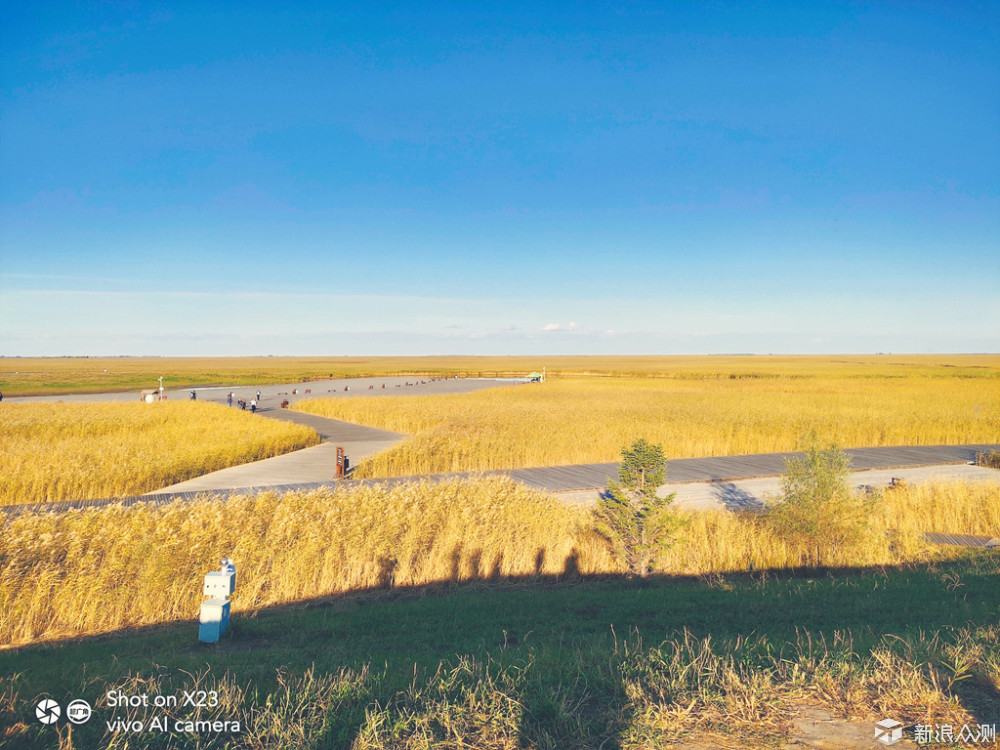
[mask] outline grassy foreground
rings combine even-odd
[[[239,588],[232,601],[237,612],[313,598],[368,590],[564,574],[613,575],[625,572],[585,509],[570,506],[507,480],[493,480],[329,490],[308,493],[268,494],[158,506],[109,507],[58,514],[33,514],[4,519],[0,547],[0,644],[14,644],[92,634],[188,618],[199,610],[201,577],[227,555],[239,564]],[[919,533],[933,531],[1000,536],[1000,486],[946,484],[914,487],[887,493],[878,503],[867,540],[825,559],[828,564],[840,566],[894,565],[932,559]],[[656,562],[656,572],[671,575],[706,575],[791,568],[799,564],[803,553],[779,538],[755,515],[721,511],[681,513],[683,524],[678,540]],[[127,597],[122,595],[122,579],[129,581]]]
[[[295,406],[298,410],[409,434],[411,439],[362,463],[357,476],[388,476],[616,461],[622,446],[641,438],[664,446],[671,458],[746,454],[796,450],[803,435],[812,431],[841,446],[923,445],[1000,442],[1000,370],[975,371],[943,368],[930,375],[923,366],[902,365],[872,369],[842,367],[837,373],[816,361],[816,368],[794,367],[783,373],[733,373],[724,377],[658,378],[550,378],[548,382],[458,395],[304,400]]]
[[[58,730],[60,747],[306,747],[663,748],[692,734],[720,734],[743,747],[770,747],[786,734],[795,706],[820,703],[839,715],[874,720],[889,716],[908,723],[966,723],[1000,721],[999,553],[928,549],[918,536],[921,529],[1000,535],[1000,489],[990,485],[929,485],[888,492],[878,499],[872,537],[821,571],[791,568],[801,554],[773,537],[754,514],[687,513],[681,539],[658,562],[659,575],[640,581],[627,579],[584,513],[507,481],[485,480],[237,498],[7,518],[0,539],[0,634],[9,646],[0,656],[0,747],[53,747]],[[195,642],[201,578],[225,553],[239,565],[232,634],[216,647]],[[96,719],[84,726],[44,727],[32,718],[34,703],[49,695],[62,703],[82,696],[94,706]],[[112,707],[107,692],[178,696],[197,689],[216,692],[217,706]],[[239,722],[239,729],[148,731],[155,714],[177,721],[213,720]],[[141,733],[115,729],[114,720],[143,722]]]
[[[237,410],[204,403],[162,402],[154,404],[64,403],[2,404],[0,411],[0,453],[3,457],[3,470],[0,474],[0,505],[138,495],[219,469],[271,457],[319,443],[319,437],[310,428],[258,417]]]
[[[689,738],[721,737],[724,747],[779,747],[799,706],[819,704],[837,715],[871,722],[888,717],[911,723],[974,724],[1000,721],[1000,631],[994,618],[1000,603],[1000,555],[985,553],[946,563],[795,575],[756,574],[692,579],[655,578],[644,582],[573,575],[354,594],[298,608],[273,608],[235,619],[229,636],[216,647],[197,644],[195,621],[83,640],[0,652],[0,748],[46,748],[62,748],[498,748],[666,748]],[[34,705],[43,696],[66,704],[82,697],[94,706],[94,718],[85,726],[42,727],[33,717]],[[212,706],[111,707],[107,693],[182,697],[202,689]],[[223,729],[176,725],[176,721],[230,721]],[[116,730],[114,720],[143,722],[141,731]],[[167,731],[148,729],[156,716],[168,718]]]

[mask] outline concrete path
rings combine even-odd
[[[116,504],[131,505],[137,502],[165,503],[178,499],[191,499],[208,494],[218,497],[267,491],[307,491],[334,486],[347,488],[364,485],[394,485],[416,481],[442,481],[482,476],[508,476],[531,486],[516,476],[526,470],[431,475],[361,480],[333,480],[331,475],[335,460],[335,444],[327,443],[297,453],[213,473],[167,490],[161,490],[142,496],[6,506],[0,507],[0,513],[11,515],[27,512],[64,512],[68,510]],[[660,488],[661,496],[667,492],[677,492],[677,507],[698,508],[720,507],[735,510],[759,507],[780,491],[780,477],[769,477],[715,481],[694,481],[666,484]],[[851,474],[851,482],[857,488],[886,487],[894,476],[915,483],[935,480],[1000,483],[1000,471],[964,464],[943,464],[939,465],[860,471]],[[565,503],[595,505],[600,496],[601,488],[590,487],[552,492]],[[316,472],[312,481],[302,481],[303,469],[290,462],[312,451],[316,462],[307,470]],[[248,473],[237,476],[235,470]]]
[[[671,492],[676,493],[675,503],[678,507],[694,509],[723,508],[735,511],[760,508],[771,498],[777,497],[781,491],[781,476],[766,477],[725,481],[701,481],[669,483],[660,487],[658,493],[661,497]],[[982,467],[959,464],[859,471],[850,473],[850,482],[855,489],[886,488],[894,477],[912,484],[934,481],[988,482],[1000,485],[1000,471]],[[595,506],[600,495],[600,490],[589,489],[557,493],[559,498],[569,503]]]
[[[728,481],[780,475],[784,473],[786,461],[803,454],[787,452],[762,454],[678,459],[668,460],[667,477],[673,482]],[[974,461],[978,453],[987,453],[1000,447],[996,445],[909,446],[850,448],[843,451],[850,458],[850,467],[856,471],[948,464],[961,464]],[[529,485],[551,491],[563,491],[606,487],[609,479],[618,480],[618,463],[605,463],[526,468],[513,470],[509,473],[515,479]]]
[[[400,377],[332,380],[290,385],[260,386],[261,398],[258,416],[304,424],[318,431],[324,443],[285,455],[225,469],[124,501],[164,501],[174,497],[192,497],[201,492],[215,492],[225,495],[266,488],[307,490],[335,482],[336,447],[343,447],[351,465],[401,442],[405,435],[284,409],[279,405],[286,400],[292,404],[304,398],[458,393],[525,382],[518,380],[424,379]],[[668,476],[675,481],[663,486],[660,493],[677,492],[677,506],[695,508],[721,507],[735,509],[759,507],[778,492],[785,459],[798,454],[782,453],[675,460],[668,462]],[[999,471],[965,465],[979,452],[1000,449],[998,445],[865,448],[847,450],[855,470],[851,480],[856,486],[884,487],[896,476],[913,483],[935,479],[1000,482]],[[617,478],[617,463],[607,463],[371,480],[347,481],[342,484],[393,484],[422,479],[433,481],[483,475],[506,475],[529,486],[551,492],[567,503],[595,504],[609,478]],[[230,391],[235,399],[255,397],[258,387],[197,388],[200,400],[225,404]],[[132,393],[10,399],[53,401],[132,400],[138,396]],[[51,510],[106,504],[120,499],[64,502],[47,506]],[[168,392],[168,397],[185,396],[187,392]]]
[[[401,434],[282,409],[265,411],[261,415],[309,426],[316,430],[324,441],[319,445],[268,459],[220,470],[146,494],[260,487],[295,484],[331,482],[335,480],[337,448],[342,446],[351,466],[370,456],[392,447],[407,437]]]
[[[281,401],[288,400],[292,404],[305,398],[330,397],[432,395],[462,393],[489,388],[527,383],[525,379],[424,378],[395,376],[371,378],[344,378],[278,385],[197,387],[190,389],[170,389],[163,391],[169,401],[189,399],[192,390],[196,392],[198,400],[225,404],[230,391],[234,394],[234,402],[242,397],[248,401],[260,390],[262,408],[279,408]],[[126,402],[139,400],[139,389],[124,392],[41,396],[6,396],[3,402]],[[147,387],[157,388],[155,381]]]
[[[291,407],[303,399],[323,398],[435,395],[465,393],[486,389],[527,383],[522,379],[485,379],[399,377],[338,379],[274,385],[201,387],[193,389],[201,402],[227,404],[229,393],[233,394],[233,409],[240,399],[251,400],[260,391],[258,416],[301,424],[315,429],[323,441],[321,445],[276,457],[221,470],[147,493],[183,492],[262,487],[334,481],[337,447],[343,447],[351,466],[406,439],[406,435],[326,418],[280,407],[286,400]],[[122,402],[139,400],[138,392],[7,398],[8,402]],[[165,390],[168,401],[189,399],[191,390]]]
[[[280,409],[273,416],[310,425],[333,442],[270,459],[215,472],[147,494],[292,485],[333,481],[337,445],[343,446],[352,465],[403,440],[404,435]],[[668,460],[668,476],[675,480],[661,488],[660,494],[678,492],[677,504],[689,507],[759,507],[767,495],[777,495],[786,460],[800,454],[784,453]],[[853,475],[858,485],[886,486],[893,476],[913,482],[926,481],[933,477],[978,481],[1000,476],[1000,472],[964,465],[978,453],[998,446],[977,445],[973,446],[929,446],[850,449],[851,466],[860,470]],[[595,504],[611,478],[617,481],[618,463],[602,463],[480,472],[466,472],[393,479],[393,483],[423,478],[435,481],[481,475],[504,475],[533,488],[556,493],[566,502]],[[882,471],[869,471],[876,466]],[[367,480],[382,483],[387,480]]]

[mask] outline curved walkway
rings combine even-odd
[[[669,460],[666,474],[671,481],[662,491],[676,491],[685,504],[702,507],[720,504],[733,507],[732,497],[746,493],[745,506],[762,501],[764,493],[776,493],[787,459],[803,456],[799,453],[774,453],[753,455]],[[948,472],[948,478],[981,478],[1000,477],[1000,472],[966,465],[975,460],[977,453],[997,450],[1000,446],[982,444],[962,446],[914,446],[853,449],[846,450],[859,484],[886,485],[894,475],[913,481],[921,481],[944,472],[913,472],[916,467],[957,466],[962,468]],[[329,443],[282,456],[218,471],[148,494],[157,494],[209,490],[243,489],[329,482],[334,479],[336,445]],[[618,463],[600,463],[481,472],[466,472],[395,478],[392,483],[422,478],[437,481],[481,475],[504,475],[533,488],[556,493],[564,493],[564,500],[580,502],[594,501],[609,481],[618,479]],[[335,443],[344,447],[351,464],[356,465],[359,461],[404,439],[403,435],[310,415],[287,413],[291,421],[308,420],[318,431],[336,435]],[[880,474],[861,475],[873,469],[887,470],[891,474],[883,478]],[[390,480],[358,480],[384,484]],[[725,486],[736,488],[728,493],[719,489]]]
[[[149,493],[150,495],[277,486],[331,482],[335,479],[338,446],[344,449],[350,465],[355,465],[365,458],[392,447],[406,438],[406,435],[280,408],[258,412],[264,416],[309,426],[318,432],[323,442],[319,445],[275,457],[220,470]]]
[[[527,383],[525,379],[420,378],[411,375],[362,378],[345,378],[276,385],[200,387],[189,389],[163,391],[169,401],[189,399],[192,389],[201,402],[226,404],[231,392],[235,402],[241,399],[250,400],[260,393],[258,416],[305,425],[315,430],[323,441],[320,445],[271,458],[227,468],[147,493],[150,497],[170,493],[180,495],[192,492],[324,483],[335,480],[336,447],[343,447],[351,466],[406,439],[406,435],[282,408],[283,401],[293,406],[299,401],[311,398],[333,398],[456,394]],[[131,391],[115,393],[9,397],[9,402],[125,402],[138,400],[138,392]],[[51,509],[58,507],[82,507],[78,502],[52,504]],[[91,504],[107,504],[108,500],[86,501]]]
[[[454,473],[367,480],[334,480],[337,447],[343,447],[351,466],[406,439],[405,435],[281,408],[281,401],[295,402],[303,398],[457,393],[526,382],[522,380],[423,379],[400,377],[379,377],[320,381],[287,385],[197,388],[200,400],[225,404],[230,391],[238,398],[250,398],[261,392],[259,416],[304,424],[318,431],[323,441],[320,445],[273,458],[220,470],[141,496],[2,507],[0,511],[10,514],[37,511],[57,512],[69,509],[118,503],[151,502],[158,503],[210,493],[219,497],[269,490],[309,490],[337,483],[344,486],[380,484],[389,485],[421,480],[432,481],[500,474],[533,488],[555,493],[565,502],[594,504],[611,479],[617,479],[618,463],[607,463],[530,468],[501,471]],[[786,460],[801,453],[775,453],[771,454],[668,460],[668,483],[660,492],[677,492],[677,504],[688,507],[723,507],[734,509],[757,507],[779,491]],[[851,458],[853,484],[858,488],[884,486],[895,476],[913,482],[941,479],[1000,482],[1000,471],[970,465],[978,453],[1000,450],[998,443],[955,446],[910,446],[850,449],[845,451]],[[135,393],[20,398],[15,400],[135,400]],[[167,397],[184,398],[190,391],[171,391]]]
[[[217,472],[141,496],[0,507],[2,513],[51,512],[119,503],[130,505],[139,502],[162,503],[208,495],[223,498],[232,495],[276,491],[305,491],[333,486],[346,487],[365,485],[391,486],[414,481],[440,481],[485,476],[505,476],[533,488],[551,492],[567,503],[595,504],[610,477],[616,480],[618,464],[612,463],[532,468],[502,471],[452,473],[363,480],[333,480],[336,445],[328,442],[302,451]],[[721,507],[737,510],[762,506],[769,495],[778,494],[785,459],[803,454],[780,453],[668,461],[668,477],[677,480],[662,486],[659,493],[676,492],[678,505],[694,508]],[[1000,449],[997,443],[957,446],[895,447],[847,450],[855,470],[850,477],[855,488],[886,486],[894,476],[913,483],[938,479],[1000,483],[1000,471],[968,464],[978,453]],[[340,422],[336,425],[368,431],[372,429]],[[320,479],[305,479],[308,471],[324,474]]]

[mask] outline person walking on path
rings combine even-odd
[[[229,408],[230,407],[232,407],[233,401],[233,394],[234,393],[230,392],[227,399]]]
[[[261,391],[258,389],[256,393],[256,400],[259,401],[260,401],[261,397]]]
[[[257,404],[257,400],[255,399],[251,399],[250,404],[251,408],[251,412],[254,413],[256,412]]]

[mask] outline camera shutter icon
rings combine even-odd
[[[51,699],[42,699],[36,706],[35,714],[38,720],[43,724],[48,725],[53,724],[57,721],[61,714],[61,709],[58,703]]]

